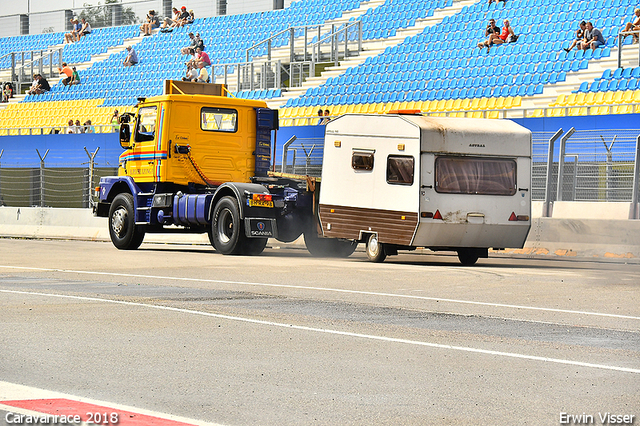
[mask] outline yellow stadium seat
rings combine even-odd
[[[627,103],[631,103],[633,100],[633,96],[634,92],[631,90],[627,90],[626,92],[625,90],[623,97],[622,102]]]
[[[580,108],[576,107],[572,107],[568,109],[568,115],[571,116],[576,116],[580,115]]]
[[[394,101],[391,107],[390,110],[399,110],[400,108],[400,102],[396,101],[395,103]]]
[[[630,114],[631,112],[631,105],[617,105],[613,107],[613,114]]]
[[[588,92],[585,97],[584,104],[589,105],[593,105],[596,94],[595,92]]]
[[[576,99],[577,95],[575,93],[571,93],[566,99],[566,105],[567,105],[571,106],[576,105]]]
[[[473,98],[472,102],[471,100],[470,110],[477,110],[480,102],[480,98]]]
[[[515,107],[520,107],[522,102],[522,98],[521,96],[517,96],[513,98],[512,105],[510,106]]]
[[[386,112],[385,109],[385,103],[380,103],[376,105],[375,113],[379,114],[383,114]]]
[[[408,108],[408,102],[404,101],[402,102],[401,102],[398,108],[398,109],[403,110],[409,109]]]
[[[470,113],[472,118],[483,118],[483,112],[481,111],[475,111]]]
[[[493,97],[488,99],[486,107],[488,108],[486,109],[495,109],[496,107],[497,98]]]
[[[607,104],[611,104],[613,100],[614,92],[610,91],[606,91],[604,97],[603,102]]]
[[[416,108],[416,103],[415,101],[411,101],[407,103],[407,105],[406,109],[411,110],[415,110]]]
[[[604,103],[603,100],[604,100],[605,92],[597,92],[593,103],[594,105],[598,105]]]
[[[623,91],[616,91],[614,93],[612,102],[615,104],[619,104],[623,102],[623,98],[625,94],[625,92]]]
[[[357,104],[354,109],[354,113],[361,113],[364,105],[362,104]]]
[[[555,101],[549,104],[549,106],[560,106],[565,104],[566,100],[566,95],[564,94],[559,94]]]
[[[479,109],[483,110],[487,109],[488,98],[482,97],[479,102],[478,107]]]
[[[353,113],[356,105],[354,104],[349,104],[347,107],[346,113]]]
[[[640,103],[640,89],[633,91],[633,102],[636,103]]]
[[[466,110],[465,111],[470,109],[471,101],[471,99],[467,98],[466,98],[462,100],[461,107],[462,110]]]
[[[486,118],[495,119],[499,118],[499,111],[495,111],[495,110],[493,111],[489,111],[487,116],[488,117]]]
[[[576,105],[584,105],[586,93],[585,93],[582,92],[577,94],[575,102]]]
[[[454,99],[448,99],[445,101],[444,110],[445,111],[452,111],[453,109],[453,107]]]
[[[444,100],[439,100],[437,103],[436,110],[439,111],[444,111],[446,103],[446,101]]]
[[[450,108],[454,111],[461,111],[462,99],[458,98],[453,101],[452,108]]]

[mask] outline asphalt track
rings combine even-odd
[[[260,257],[221,256],[207,247],[145,244],[135,252],[117,251],[109,243],[1,239],[0,244],[0,406],[0,426],[8,413],[45,413],[46,409],[85,414],[94,410],[119,414],[119,424],[169,424],[290,425],[309,424],[446,424],[479,425],[526,424],[567,424],[575,415],[599,425],[607,413],[637,424],[640,406],[640,264],[496,257],[482,260],[474,267],[461,267],[454,256],[403,254],[381,264],[370,264],[360,251],[348,259],[315,259],[302,250],[270,248]]]

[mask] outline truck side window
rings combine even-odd
[[[155,136],[157,109],[154,105],[151,107],[146,107],[140,108],[138,115],[137,125],[137,129],[135,137],[135,142],[149,141],[154,140]]]
[[[411,156],[389,156],[387,160],[387,182],[391,184],[412,185],[414,180],[414,158]]]
[[[231,109],[205,107],[201,109],[201,129],[206,131],[229,132],[237,132],[238,113],[237,110]]]
[[[514,195],[516,191],[516,162],[512,159],[477,158],[469,157],[448,157],[442,156],[435,159],[435,190],[440,193],[487,195]]]
[[[374,163],[374,151],[354,151],[352,155],[352,168],[355,170],[362,170],[369,171],[373,169]]]

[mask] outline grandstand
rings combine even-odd
[[[187,32],[200,32],[212,62],[216,82],[226,81],[235,97],[264,99],[273,107],[281,107],[282,126],[312,124],[318,108],[329,109],[333,115],[349,112],[383,113],[392,109],[417,109],[429,114],[496,118],[617,114],[633,114],[640,103],[640,71],[637,47],[628,36],[620,53],[615,38],[637,5],[629,0],[607,0],[597,3],[585,1],[515,0],[497,5],[486,1],[418,0],[301,0],[282,10],[197,19],[192,25],[142,38],[136,25],[97,29],[76,44],[62,45],[63,33],[32,35],[0,39],[0,81],[11,80],[10,54],[34,50],[50,50],[54,53],[40,60],[45,68],[63,61],[78,67],[82,83],[68,88],[53,79],[51,92],[41,95],[18,95],[8,104],[0,104],[0,135],[37,133],[64,126],[68,119],[92,120],[100,131],[113,131],[108,123],[114,108],[131,111],[138,97],[161,94],[164,79],[181,79],[187,57],[180,54],[180,48],[188,43]],[[357,56],[342,57],[338,64],[327,61],[297,87],[288,86],[286,77],[280,87],[243,89],[239,79],[241,64],[248,61],[258,64],[268,60],[291,61],[291,38],[275,36],[269,50],[260,42],[292,29],[296,45],[303,44],[308,33],[304,28],[318,28],[309,43],[325,40],[330,29],[361,21],[360,50]],[[487,19],[494,18],[500,24],[506,17],[520,37],[517,42],[492,48],[489,53],[476,47],[483,38]],[[603,32],[608,44],[593,51],[563,51],[570,45],[579,20],[590,20]],[[137,50],[141,63],[128,69],[121,66],[127,44]],[[336,36],[336,44],[353,40],[354,34]],[[25,65],[26,75],[32,69]]]

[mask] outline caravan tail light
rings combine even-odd
[[[443,218],[439,211],[440,210],[436,210],[436,211],[433,216],[433,219],[436,219],[443,220]]]
[[[515,212],[512,212],[508,220],[511,221],[529,221],[530,217],[527,215],[516,215]]]

